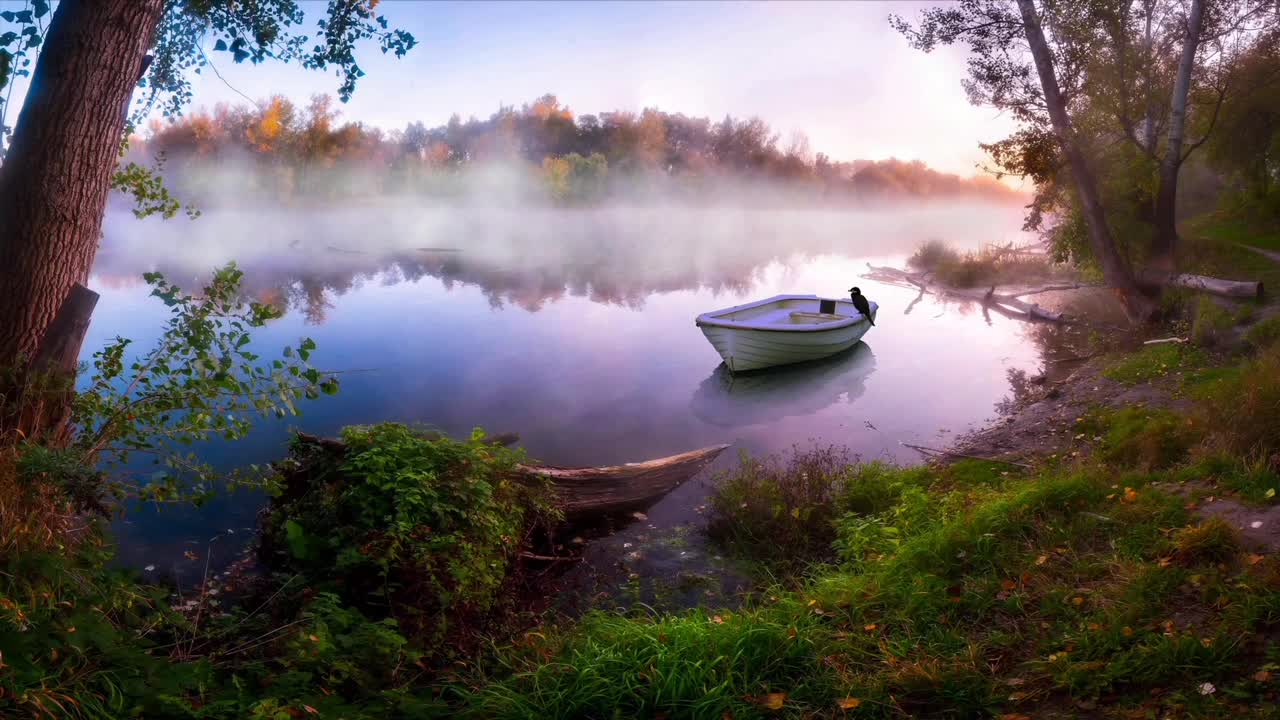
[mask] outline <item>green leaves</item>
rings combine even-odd
[[[126,358],[131,342],[120,337],[93,355],[91,381],[76,397],[74,410],[77,427],[82,429],[74,444],[88,467],[100,460],[117,467],[140,453],[166,469],[134,492],[150,498],[170,500],[207,498],[214,479],[224,479],[193,454],[179,455],[174,449],[214,437],[236,441],[249,433],[256,417],[284,417],[298,414],[297,401],[337,393],[338,379],[307,364],[316,342],[307,337],[295,348],[285,347],[284,358],[263,366],[253,352],[251,331],[280,316],[280,309],[243,300],[240,290],[243,274],[233,263],[217,270],[199,295],[189,295],[157,273],[148,273],[143,277],[152,287],[152,294],[173,310],[156,347],[138,357]],[[232,477],[234,483],[261,482],[261,477]]]
[[[133,214],[140,219],[155,215],[168,219],[174,217],[182,208],[181,203],[173,197],[164,183],[161,173],[163,163],[158,160],[155,168],[147,168],[131,162],[112,176],[111,183],[112,188],[133,198],[135,203]],[[186,213],[193,219],[201,214],[193,206],[187,206]]]
[[[291,554],[295,559],[304,560],[307,558],[307,543],[305,531],[302,525],[291,519],[285,522],[286,539]]]

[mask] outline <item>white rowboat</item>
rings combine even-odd
[[[819,359],[844,351],[856,344],[871,326],[870,321],[857,311],[849,299],[821,299],[814,295],[780,295],[771,298],[699,315],[696,322],[732,373]],[[876,317],[877,305],[873,301],[870,305],[872,320]]]

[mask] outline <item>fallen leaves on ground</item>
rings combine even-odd
[[[779,692],[769,693],[759,698],[759,704],[767,709],[774,710],[782,709],[787,698],[787,693]]]
[[[851,697],[847,697],[837,702],[838,707],[843,710],[855,709],[861,705],[861,701],[859,699]]]

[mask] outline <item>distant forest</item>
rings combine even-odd
[[[256,198],[270,202],[410,195],[431,197],[587,204],[611,200],[678,199],[693,202],[773,202],[845,205],[926,199],[958,199],[1025,203],[1028,197],[989,177],[966,178],[933,170],[921,162],[896,160],[838,162],[810,149],[808,139],[798,132],[782,145],[778,134],[759,118],[711,120],[655,110],[577,115],[549,94],[519,108],[503,106],[486,120],[453,118],[433,129],[418,121],[391,133],[356,122],[342,122],[334,99],[317,94],[305,109],[278,95],[255,106],[219,106],[152,123],[145,135],[132,138],[126,159],[143,167],[158,167],[172,191],[184,200],[215,204],[219,198]]]

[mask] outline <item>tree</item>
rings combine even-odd
[[[191,95],[188,73],[209,63],[203,48],[207,39],[215,39],[214,50],[229,53],[235,62],[296,61],[311,69],[337,68],[342,77],[340,96],[347,100],[363,72],[355,61],[354,47],[363,40],[376,38],[383,51],[404,55],[416,42],[406,32],[388,29],[387,21],[373,12],[374,0],[331,0],[319,26],[322,35],[314,41],[295,31],[305,18],[295,0],[266,0],[250,3],[227,0],[62,0],[55,9],[37,1],[22,22],[52,13],[46,36],[23,41],[40,47],[30,84],[0,176],[0,367],[21,371],[38,353],[51,323],[74,287],[86,281],[96,252],[107,196],[124,139],[131,95],[139,83],[148,90],[134,116],[136,120],[157,106],[167,114],[178,114]],[[12,405],[21,382],[0,389]],[[0,84],[11,80],[7,73],[0,73]],[[10,429],[1,419],[0,430]]]
[[[1177,240],[1176,211],[1177,186],[1179,170],[1185,158],[1183,154],[1183,142],[1187,116],[1187,103],[1190,90],[1192,72],[1199,43],[1204,11],[1204,0],[1192,0],[1186,21],[1185,36],[1170,105],[1169,135],[1160,170],[1160,179],[1155,208],[1156,236],[1153,250],[1156,260],[1171,269],[1172,257]]]
[[[963,0],[956,5],[925,10],[918,28],[895,16],[890,22],[908,37],[914,46],[927,52],[940,44],[967,43],[971,52],[966,88],[972,102],[986,103],[1009,112],[1026,127],[1008,141],[988,147],[999,165],[1028,174],[1051,176],[1055,167],[1065,165],[1069,172],[1076,200],[1081,208],[1091,251],[1109,285],[1117,292],[1130,317],[1144,321],[1152,316],[1156,306],[1141,290],[1126,259],[1120,253],[1109,226],[1094,172],[1070,119],[1069,105],[1083,96],[1082,88],[1088,64],[1096,52],[1097,34],[1077,31],[1078,26],[1092,22],[1087,10],[1068,3],[1052,3],[1056,14],[1049,17],[1055,31],[1051,38],[1044,34],[1041,18],[1033,0],[1017,0],[1015,8],[1006,0]],[[1042,142],[1051,135],[1053,143]]]

